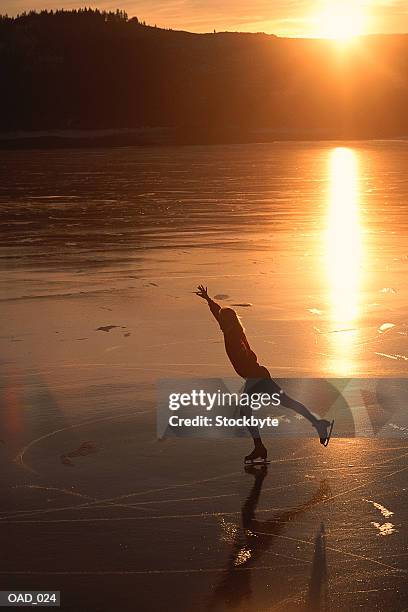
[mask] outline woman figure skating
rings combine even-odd
[[[281,404],[293,410],[308,420],[317,431],[321,443],[326,447],[330,439],[333,423],[326,420],[317,418],[302,404],[282,392],[280,388],[272,379],[266,367],[259,365],[256,355],[251,349],[240,321],[237,314],[232,308],[222,307],[209,297],[206,286],[199,285],[196,294],[207,302],[211,312],[219,324],[224,336],[225,349],[231,363],[237,374],[246,380],[244,393],[264,392],[280,394]],[[257,427],[247,427],[254,441],[254,450],[245,457],[245,463],[265,462],[267,458],[267,450],[263,443]],[[243,414],[249,415],[251,408],[242,408]]]

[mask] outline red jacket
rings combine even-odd
[[[256,354],[251,349],[243,330],[239,329],[232,329],[223,333],[226,352],[234,369],[238,375],[245,379],[252,378],[256,379],[261,378],[269,378],[270,376],[266,368],[259,365]],[[221,306],[212,300],[208,300],[208,304],[210,309],[215,318],[219,323],[219,313]]]

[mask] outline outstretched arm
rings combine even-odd
[[[217,321],[219,321],[219,312],[221,308],[221,306],[211,299],[208,294],[207,287],[202,286],[204,285],[200,285],[196,288],[198,289],[195,293],[207,302],[211,312]]]

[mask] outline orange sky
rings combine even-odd
[[[131,16],[137,16],[149,24],[197,32],[230,30],[231,31],[262,31],[283,36],[330,36],[335,35],[340,22],[340,33],[347,33],[348,23],[355,29],[350,33],[379,33],[408,32],[408,0],[237,0],[127,0],[121,1],[101,0],[85,4],[107,10],[123,9]],[[25,10],[48,8],[78,8],[84,4],[71,0],[3,0],[0,11],[12,15]]]

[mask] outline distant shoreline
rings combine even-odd
[[[0,98],[0,149],[45,148],[233,144],[261,142],[408,138],[408,79],[406,65],[408,54],[408,35],[367,36],[344,48],[327,39],[280,38],[274,35],[241,33],[196,34],[151,27],[119,10],[109,12],[86,8],[77,10],[60,10],[23,13],[17,18],[0,17],[1,75],[4,93]]]
[[[338,141],[404,141],[408,140],[408,136],[399,135],[347,134],[326,130],[297,131],[286,129],[274,130],[270,129],[242,130],[234,128],[225,129],[215,134],[210,130],[202,128],[193,129],[152,127],[146,128],[51,130],[27,131],[23,130],[6,132],[0,132],[0,150],[80,148],[108,148],[132,146],[164,146],[187,145],[258,144],[275,142]]]

